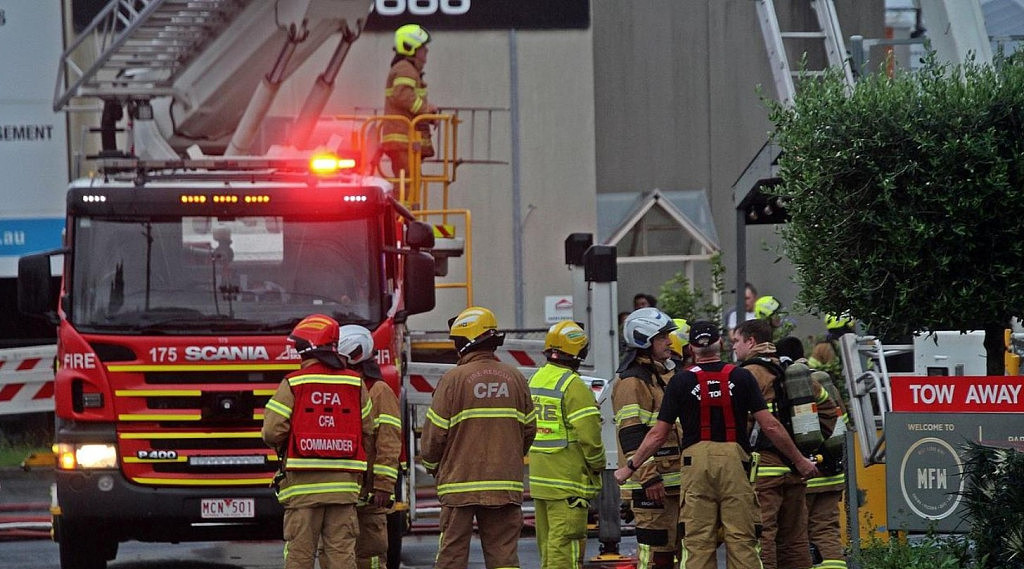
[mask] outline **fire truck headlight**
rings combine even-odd
[[[64,443],[57,445],[58,466],[63,470],[115,468],[117,464],[117,454],[115,446],[111,444],[70,444]]]

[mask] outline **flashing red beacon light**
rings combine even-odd
[[[317,174],[330,174],[335,173],[341,170],[351,169],[356,166],[356,161],[352,158],[339,157],[332,154],[315,154],[310,161],[310,171]]]

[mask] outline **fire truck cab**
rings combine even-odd
[[[57,452],[55,530],[63,569],[103,567],[124,540],[171,542],[220,539],[280,539],[282,512],[269,483],[281,460],[259,437],[266,403],[285,374],[298,368],[299,357],[285,339],[296,323],[313,312],[326,314],[345,324],[362,324],[373,331],[384,378],[398,391],[405,317],[434,307],[433,230],[410,214],[392,194],[388,181],[348,171],[312,173],[304,160],[216,159],[197,161],[146,161],[129,159],[108,161],[101,175],[74,182],[67,193],[67,230],[63,250],[21,258],[19,299],[23,311],[47,315],[58,328],[58,366],[56,377]],[[51,256],[63,253],[64,276],[58,308],[51,305]]]

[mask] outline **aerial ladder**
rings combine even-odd
[[[802,18],[806,25],[801,29],[781,25],[779,8],[774,0],[757,0],[756,5],[760,24],[772,72],[777,99],[788,106],[792,104],[801,80],[821,76],[828,67],[840,69],[847,85],[852,88],[854,79],[833,0],[812,0],[808,2],[786,2],[792,12],[787,14],[792,22]],[[806,13],[798,13],[801,8],[806,12],[813,12],[813,19]]]
[[[755,6],[772,76],[776,100],[787,106],[792,105],[803,81],[815,80],[831,68],[839,70],[848,89],[852,91],[855,78],[853,73],[833,0],[756,0]],[[736,291],[744,291],[746,279],[746,225],[783,223],[787,215],[783,204],[771,195],[770,189],[781,182],[778,172],[779,147],[769,139],[759,150],[733,185],[734,201],[736,208],[736,242],[737,252]],[[736,313],[744,313],[742,295],[737,295]]]
[[[434,223],[435,275],[447,276],[449,258],[463,256],[464,276],[435,281],[436,289],[455,288],[464,290],[467,305],[472,304],[471,219],[469,210],[454,209],[447,199],[457,164],[458,114],[433,114],[410,119],[388,116],[325,116],[323,112],[337,76],[353,42],[361,35],[373,1],[359,0],[111,0],[76,38],[71,38],[61,60],[52,104],[55,111],[82,109],[76,105],[85,99],[102,101],[99,151],[75,160],[96,159],[144,170],[143,163],[161,163],[172,169],[194,172],[218,168],[267,170],[274,159],[306,159],[315,150],[328,150],[356,161],[359,175],[391,181],[394,195],[411,217]],[[263,125],[283,84],[321,48],[331,49],[331,54],[280,144],[268,145],[260,138]],[[384,120],[404,120],[410,130],[411,171],[387,176],[377,163],[376,142]],[[416,150],[423,137],[418,126],[423,120],[432,122],[438,156],[425,165]],[[403,321],[398,323],[402,344],[409,345],[411,336]],[[408,375],[407,361],[402,360],[403,375]]]
[[[128,107],[132,125],[131,150],[138,157],[176,158],[194,144],[207,153],[237,155],[251,153],[255,130],[266,114],[280,85],[316,51],[334,37],[340,38],[327,71],[336,73],[350,45],[361,32],[372,3],[364,0],[299,0],[287,2],[265,2],[250,0],[214,0],[199,3],[180,0],[114,0],[105,6],[86,29],[74,39],[63,55],[54,96],[54,111],[66,110],[74,97],[98,98],[104,101],[105,129],[120,115],[116,107]]]
[[[266,154],[292,158],[298,152],[319,148],[338,151],[338,147],[356,148],[365,175],[378,174],[374,152],[379,130],[383,120],[405,121],[410,131],[411,171],[402,176],[380,175],[395,185],[398,196],[420,219],[434,223],[438,276],[446,276],[449,258],[464,256],[463,271],[436,286],[463,290],[467,306],[472,304],[471,212],[451,207],[448,188],[456,179],[458,118],[456,114],[423,115],[412,120],[387,116],[321,116],[348,51],[363,29],[373,3],[367,0],[212,0],[201,2],[182,0],[112,0],[63,52],[52,105],[55,111],[67,110],[77,97],[103,100],[100,157],[133,156],[141,159],[172,160],[185,156],[198,159],[213,155],[244,157],[263,152],[256,146],[261,127],[283,83],[321,47],[335,41],[333,52],[289,129],[288,143],[266,149]],[[415,127],[426,120],[434,125],[438,155],[426,169],[417,151],[422,132]],[[127,151],[119,150],[115,134],[126,109]],[[314,134],[345,128],[348,136],[333,136],[325,142]]]

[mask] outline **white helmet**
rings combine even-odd
[[[373,338],[369,330],[363,326],[357,325],[344,325],[340,327],[338,345],[338,355],[348,360],[349,364],[357,364],[369,359],[375,355]]]
[[[623,334],[627,346],[631,348],[643,349],[650,348],[652,338],[662,333],[670,332],[678,328],[677,324],[665,313],[654,307],[644,307],[634,311],[626,317],[623,327]]]

